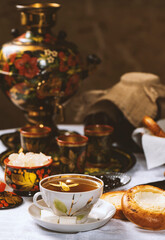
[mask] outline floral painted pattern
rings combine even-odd
[[[101,167],[103,167],[107,165],[109,165],[109,160],[111,157],[112,153],[111,140],[112,142],[111,137],[110,135],[106,136],[91,136],[87,134],[86,134],[88,137],[87,157],[87,161],[92,164],[97,164]]]
[[[48,106],[52,106],[54,102],[54,98],[58,99],[60,105],[76,93],[83,79],[87,76],[88,71],[82,64],[77,47],[73,44],[59,37],[55,37],[49,33],[43,34],[35,33],[31,31],[27,31],[27,32],[13,40],[10,44],[18,47],[15,48],[11,48],[7,51],[2,47],[0,54],[0,58],[2,74],[1,82],[3,90],[13,103],[25,112],[33,110],[33,111],[37,111],[42,108],[46,115],[50,116],[46,109]]]
[[[77,200],[75,200],[75,194],[73,194],[72,199],[71,205],[70,205],[68,209],[67,208],[66,204],[62,201],[58,199],[54,199],[54,201],[53,203],[55,208],[57,212],[61,214],[62,213],[67,216],[76,216],[79,221],[83,220],[84,217],[85,219],[88,213],[89,213],[92,208],[94,203],[93,202],[93,196],[92,196],[85,202],[83,206],[79,207],[76,206],[80,204],[78,203],[81,202],[81,195],[82,197],[81,193]]]
[[[68,96],[70,95],[78,89],[80,80],[80,76],[77,74],[75,74],[71,76],[68,80],[67,85],[66,83],[65,95]]]
[[[0,210],[2,209],[6,209],[16,207],[20,205],[21,203],[22,205],[23,200],[22,198],[13,192],[5,191],[1,193],[0,194]]]
[[[31,57],[26,53],[25,52],[22,56],[22,58],[16,59],[14,62],[14,64],[16,68],[21,76],[24,76],[31,79],[32,78],[36,76],[39,72],[39,68],[37,66],[37,58],[35,57]]]
[[[7,61],[3,65],[2,71],[6,72],[4,77],[5,79],[7,88],[10,88],[10,96],[13,96],[13,91],[17,91],[16,95],[25,100],[25,96],[23,94],[21,97],[21,91],[11,87],[17,84],[24,83],[25,85],[29,84],[28,85],[29,90],[30,88],[29,97],[34,98],[42,99],[49,96],[55,96],[62,91],[64,97],[68,97],[77,91],[81,81],[81,76],[80,59],[79,55],[75,54],[71,50],[59,51],[47,49],[42,50],[38,51],[30,52],[28,51],[20,53],[15,53],[8,56]],[[46,76],[46,82],[41,75],[42,74],[42,76]]]
[[[57,40],[58,39],[49,33],[47,33],[43,35],[42,34],[40,35],[33,34],[33,32],[29,31],[27,31],[27,32],[23,34],[16,38],[16,41],[24,42],[28,40],[28,42],[33,43],[40,43],[55,44],[55,43]]]
[[[69,147],[61,147],[60,152],[60,157],[59,157],[61,166],[60,164],[61,169],[60,172],[67,173],[65,172],[78,173],[84,173],[85,164],[86,158],[86,147],[71,148]]]
[[[5,179],[8,185],[14,189],[14,190],[21,191],[29,191],[34,192],[39,190],[39,181],[43,179],[44,178],[49,176],[51,171],[49,167],[45,167],[36,169],[28,169],[20,168],[21,169],[14,168],[7,166],[5,172]]]

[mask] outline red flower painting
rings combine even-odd
[[[40,51],[38,50],[32,52],[28,51],[22,52],[16,52],[11,54],[7,56],[7,61],[3,65],[4,76],[5,82],[7,88],[6,92],[11,99],[11,97],[15,100],[20,103],[27,101],[25,98],[28,99],[37,97],[39,99],[43,99],[49,96],[54,96],[63,91],[64,93],[64,97],[68,97],[76,92],[77,88],[78,89],[81,78],[81,74],[82,69],[81,67],[79,54],[71,50],[73,49],[63,49],[57,50],[46,48]],[[41,76],[40,72],[47,73],[47,80],[38,85],[41,81],[43,75]],[[45,34],[45,40],[48,41],[55,40],[55,38],[51,38],[50,34]],[[35,97],[35,91],[38,94]],[[52,70],[54,73],[49,74]],[[36,85],[37,87],[37,92],[36,89]]]
[[[3,66],[3,71],[8,72],[9,72],[9,64],[6,62]]]
[[[22,58],[18,59],[17,58],[14,62],[15,66],[18,70],[20,75],[24,76],[28,78],[32,78],[36,76],[39,72],[39,68],[37,66],[37,58],[35,57],[31,57],[27,54],[25,54],[27,53],[23,54]]]
[[[45,41],[47,43],[54,43],[56,40],[56,38],[51,35],[49,33],[45,34],[44,42]]]
[[[66,96],[72,95],[77,89],[79,85],[80,78],[78,74],[75,74],[71,76],[66,85],[66,89],[65,92]]]
[[[76,62],[75,57],[74,57],[71,55],[69,55],[68,60],[68,66],[69,66],[73,67],[76,66]]]
[[[10,62],[13,63],[14,63],[14,62],[16,58],[16,53],[12,54],[9,56],[9,58]]]
[[[14,80],[15,79],[11,76],[7,75],[6,74],[5,79],[9,86],[11,86],[11,85]],[[3,71],[8,72],[10,71],[9,64],[6,62],[3,67]]]

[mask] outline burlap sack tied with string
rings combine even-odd
[[[130,123],[135,127],[139,127],[142,119],[144,115],[148,115],[154,119],[157,115],[158,111],[157,98],[165,98],[165,85],[161,84],[160,80],[158,76],[150,73],[136,72],[131,72],[125,74],[121,76],[120,81],[111,88],[104,90],[98,90],[88,91],[77,97],[74,101],[74,109],[76,113],[75,120],[77,122],[82,122],[87,115],[92,114],[99,112],[104,111],[109,114],[111,114],[110,110],[104,106],[105,101],[109,101],[116,105],[121,111]]]

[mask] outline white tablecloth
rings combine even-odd
[[[111,219],[107,224],[102,227],[98,229],[85,232],[81,232],[70,234],[59,233],[47,230],[41,227],[35,223],[29,214],[27,210],[29,206],[32,202],[32,198],[24,197],[24,201],[22,205],[16,208],[5,210],[0,210],[0,240],[57,240],[55,239],[68,240],[103,240],[101,239],[107,240],[111,239],[115,240],[119,240],[123,239],[130,240],[136,239],[141,240],[154,240],[156,239],[161,240],[165,240],[165,231],[153,231],[145,230],[141,229],[131,222],[114,219]],[[147,170],[145,158],[144,158],[143,154],[135,154],[137,161],[135,165],[132,169],[126,173],[132,177],[130,183],[120,188],[121,189],[127,189],[135,185],[152,181],[158,181],[164,179],[163,175],[165,170],[165,166],[158,167],[151,170]],[[61,125],[59,128],[77,131],[83,135],[83,126]],[[5,149],[4,145],[0,141],[0,152],[3,152]],[[0,167],[0,179],[4,178],[4,172]],[[7,132],[11,132],[13,130],[1,130],[0,135]]]

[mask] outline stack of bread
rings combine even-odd
[[[149,185],[140,185],[132,188],[126,191],[116,191],[104,193],[101,198],[113,204],[116,208],[116,213],[114,216],[114,218],[125,220],[127,219],[128,220],[134,223],[143,228],[153,230],[160,230],[165,229],[165,191],[159,188]]]
[[[104,193],[101,198],[113,204],[116,208],[116,214],[112,217],[119,219],[126,220],[126,219],[134,223],[143,228],[153,230],[160,230],[165,229],[165,190],[149,185],[140,185],[132,188],[126,191],[115,191]],[[148,116],[144,116],[142,120],[143,126],[147,128],[154,136],[165,138],[165,132],[160,127],[152,118]]]

